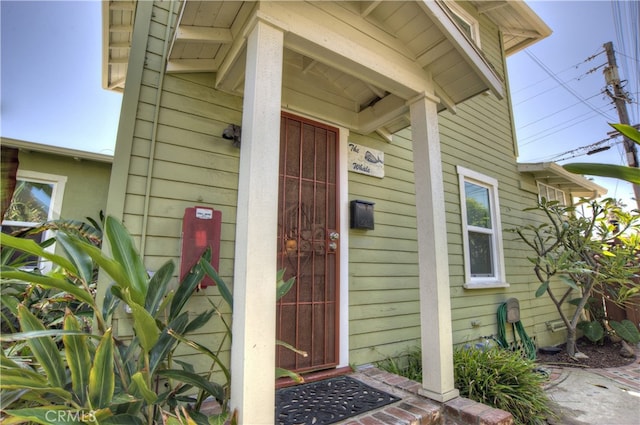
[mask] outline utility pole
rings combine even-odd
[[[603,72],[607,86],[605,90],[606,94],[612,99],[616,107],[621,125],[622,124],[630,125],[626,104],[629,100],[621,86],[615,54],[612,42],[608,42],[603,45],[607,55],[608,65]],[[627,159],[627,164],[631,167],[638,168],[638,156],[635,143],[627,137],[623,136],[624,143]],[[640,209],[640,185],[633,184],[634,192],[638,209]],[[613,93],[610,91],[609,86],[613,89]]]

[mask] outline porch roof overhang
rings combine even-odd
[[[500,98],[504,95],[503,77],[498,74],[479,48],[456,24],[445,2],[424,0],[399,2],[375,1],[297,2],[260,2],[184,0],[169,51],[167,65],[167,73],[215,72],[216,88],[239,95],[243,94],[246,35],[257,18],[281,28],[285,36],[283,105],[363,133],[378,131],[383,134],[390,134],[410,125],[407,100],[426,94],[437,100],[439,110],[448,109],[454,113],[457,104],[482,92],[490,91]],[[124,87],[136,2],[124,0],[103,2],[103,87],[122,91]],[[471,5],[497,25],[502,32],[507,55],[550,35],[550,29],[521,1],[470,1]],[[315,88],[311,91],[299,90],[303,86]]]
[[[571,173],[566,170],[561,166],[553,162],[541,162],[537,163],[518,163],[518,172],[532,174],[535,180],[551,186],[557,187],[569,193],[573,196],[578,197],[596,198],[607,194],[607,189],[580,175]]]

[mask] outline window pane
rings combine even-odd
[[[454,20],[458,25],[463,32],[465,32],[470,39],[473,39],[473,35],[471,25],[461,17],[453,11],[452,15]]]
[[[490,277],[494,276],[492,256],[492,250],[491,235],[473,232],[469,232],[470,264],[471,277]]]
[[[49,212],[53,190],[53,184],[33,182],[21,180],[18,180],[9,209],[5,215],[4,220],[11,221],[38,223],[48,220]]]
[[[466,201],[467,223],[468,225],[490,229],[492,228],[490,212],[489,190],[486,188],[469,182],[465,182],[465,197]]]

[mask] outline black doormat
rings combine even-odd
[[[347,376],[341,376],[334,378],[277,390],[276,395],[276,412],[275,423],[281,425],[328,425],[355,416],[400,400],[400,398],[376,389],[361,382]]]

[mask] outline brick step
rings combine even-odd
[[[512,425],[514,422],[511,414],[462,397],[458,397],[444,403],[439,403],[418,394],[422,384],[381,370],[374,367],[358,370],[349,376],[375,388],[401,398],[398,402],[392,404],[349,419],[343,422],[344,425]]]

